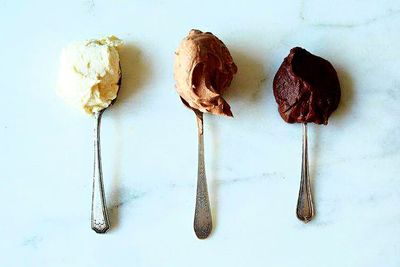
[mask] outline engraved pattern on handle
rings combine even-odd
[[[106,205],[102,175],[101,153],[100,142],[100,132],[101,118],[103,111],[94,113],[95,119],[95,127],[94,134],[95,132],[94,153],[94,167],[93,186],[92,197],[91,220],[91,228],[97,233],[105,233],[110,227]]]
[[[301,180],[296,213],[298,218],[299,219],[306,223],[312,219],[314,215],[314,208],[313,204],[310,180],[308,166],[308,152],[307,129],[307,124],[303,122],[303,130],[302,153],[302,161]]]
[[[210,234],[212,230],[212,218],[211,214],[209,198],[208,194],[206,176],[205,170],[204,149],[204,137],[203,118],[203,114],[200,112],[195,112],[196,114],[198,130],[198,171],[197,186],[196,203],[194,221],[194,230],[196,235],[199,239],[203,239],[207,238]]]

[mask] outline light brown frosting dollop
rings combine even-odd
[[[221,94],[229,87],[234,75],[237,71],[237,67],[233,61],[233,59],[224,43],[210,32],[202,32],[198,30],[191,30],[188,36],[182,40],[178,49],[175,54],[174,75],[176,85],[176,89],[185,105],[193,109],[203,112],[208,112],[214,114],[223,114],[228,116],[232,116],[229,104],[223,99]]]

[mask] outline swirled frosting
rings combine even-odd
[[[229,105],[222,97],[222,94],[230,85],[234,75],[237,71],[237,67],[233,61],[233,59],[224,43],[211,33],[197,30],[191,30],[188,36],[182,40],[178,49],[175,54],[174,75],[176,85],[176,89],[185,105],[193,109],[214,114],[223,114],[229,116],[233,116]]]
[[[58,83],[58,93],[69,103],[85,111],[90,114],[100,111],[108,107],[117,96],[121,75],[119,54],[117,49],[123,42],[114,36],[110,36],[99,40],[90,40],[72,43],[63,49],[60,62],[59,78]]]

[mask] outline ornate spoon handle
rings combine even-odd
[[[110,226],[107,212],[102,175],[101,155],[100,142],[100,132],[101,118],[103,111],[94,113],[95,119],[95,128],[94,157],[94,168],[93,185],[92,198],[91,221],[91,228],[97,233],[104,233],[108,230]]]
[[[312,196],[310,181],[308,166],[308,153],[307,130],[307,124],[303,122],[303,132],[302,155],[302,163],[301,178],[300,187],[297,206],[297,212],[296,212],[298,219],[299,219],[306,223],[312,219],[314,215],[314,210]]]
[[[206,176],[205,170],[204,151],[204,138],[203,117],[203,113],[199,112],[195,112],[196,114],[198,130],[198,167],[197,190],[196,201],[194,221],[194,230],[196,235],[199,239],[203,239],[207,238],[210,234],[212,230],[212,219],[208,194]]]

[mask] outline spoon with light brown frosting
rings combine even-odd
[[[204,152],[204,138],[203,113],[221,114],[229,116],[233,116],[228,103],[222,98],[222,94],[229,86],[237,69],[229,52],[224,43],[211,33],[197,30],[191,30],[188,36],[182,40],[178,49],[175,53],[174,76],[176,84],[176,89],[185,105],[193,110],[196,115],[198,130],[198,173],[196,202],[194,224],[194,230],[198,238],[203,239],[208,237],[212,230],[212,220],[205,173]]]

